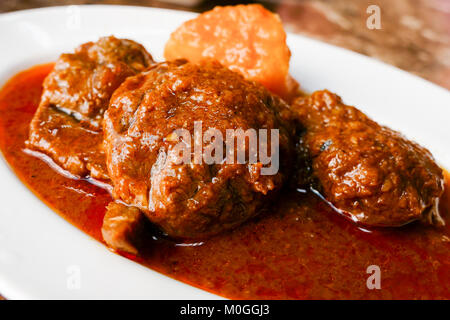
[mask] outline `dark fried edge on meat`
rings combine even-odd
[[[105,144],[109,174],[114,185],[113,195],[128,204],[139,207],[153,223],[157,224],[170,236],[178,238],[203,238],[234,227],[258,213],[261,208],[268,204],[269,200],[281,187],[289,174],[293,150],[292,133],[283,122],[290,112],[287,105],[258,84],[244,80],[242,76],[223,67],[217,62],[208,61],[198,64],[187,63],[184,59],[173,62],[165,62],[153,66],[147,71],[126,80],[114,93],[104,120]],[[175,143],[167,138],[177,129],[186,127],[192,134],[193,122],[199,120],[203,121],[203,132],[212,127],[220,129],[275,128],[280,129],[280,171],[275,176],[261,176],[257,165],[192,165],[174,165],[170,151]],[[202,95],[204,100],[196,100],[192,97]],[[175,169],[175,178],[168,174]],[[163,157],[161,165],[157,163],[159,157]]]
[[[443,177],[442,170],[435,162],[429,151],[404,137],[399,133],[376,123],[356,108],[343,104],[340,97],[327,90],[314,92],[311,96],[298,98],[294,103],[293,107],[305,129],[299,144],[299,183],[313,185],[329,201],[338,209],[357,222],[371,226],[399,226],[420,219],[433,224],[440,225],[444,223],[439,214],[438,201],[443,192]]]

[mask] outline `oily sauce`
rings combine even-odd
[[[447,225],[442,228],[426,227],[416,222],[401,228],[364,230],[339,216],[313,195],[287,191],[268,212],[236,229],[199,243],[176,243],[157,235],[146,239],[145,248],[139,257],[127,256],[135,261],[176,279],[228,298],[251,299],[450,299],[450,192],[448,187],[441,201],[441,211]],[[0,147],[8,163],[22,181],[43,201],[68,221],[102,243],[101,227],[106,205],[112,200],[109,192],[85,180],[72,179],[60,174],[48,163],[26,152],[24,143],[28,136],[28,127],[39,102],[43,80],[54,65],[48,64],[34,67],[17,75],[8,82],[0,93]],[[381,289],[368,289],[367,284],[368,277],[367,268],[372,265],[379,266],[381,273]],[[450,180],[450,175],[446,174],[447,187]]]

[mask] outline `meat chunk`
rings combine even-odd
[[[103,113],[107,109],[112,92],[129,76],[134,75],[148,67],[153,61],[149,53],[139,44],[130,40],[118,39],[111,36],[102,38],[98,41],[86,43],[75,49],[75,53],[61,55],[50,74],[46,78],[43,85],[43,92],[39,107],[30,125],[30,135],[26,145],[30,148],[37,150],[50,156],[58,165],[76,175],[81,176],[89,175],[101,179],[107,179],[107,173],[105,169],[105,157],[102,145],[103,137],[101,124],[103,119]]]
[[[218,62],[206,61],[199,64],[188,63],[182,60],[157,64],[147,71],[126,80],[115,92],[104,120],[105,145],[108,171],[114,186],[113,195],[126,203],[140,208],[148,218],[170,236],[178,238],[199,238],[206,237],[231,228],[256,215],[272,195],[281,188],[290,170],[290,156],[293,151],[291,129],[285,122],[288,117],[289,110],[282,100],[272,95],[260,85],[244,80],[242,76],[223,67]],[[225,138],[227,129],[278,129],[279,141],[272,146],[279,148],[279,171],[272,175],[260,174],[263,166],[260,162],[228,163],[224,160],[208,164],[204,161],[192,161],[193,147],[189,149],[188,163],[183,162],[183,153],[177,151],[180,141],[179,136],[174,134],[179,129],[185,129],[192,141],[198,141],[194,134],[195,122],[201,123],[203,133],[212,128],[219,130]],[[272,148],[271,139],[268,139],[268,149]],[[245,148],[247,156],[249,151],[246,143]]]
[[[129,207],[117,202],[111,202],[108,206],[103,222],[102,229],[101,229],[103,238],[107,245],[113,249],[130,253],[136,255],[138,252],[138,245],[140,236],[144,231],[144,227],[145,217],[137,207]]]
[[[45,80],[41,104],[47,104],[55,106],[69,114],[73,115],[76,119],[87,123],[95,128],[100,128],[104,113],[108,106],[110,97],[116,88],[129,76],[135,75],[148,67],[153,61],[151,56],[142,45],[130,40],[111,37],[101,37],[97,42],[88,42],[76,48],[74,54],[62,54],[56,63],[54,69]]]
[[[102,131],[93,130],[82,124],[71,116],[52,106],[47,105],[45,107],[41,105],[35,114],[30,126],[29,138],[27,142],[28,147],[45,153],[49,156],[60,166],[72,174],[80,177],[88,175],[101,180],[107,180],[108,176],[106,168],[105,154],[103,148],[103,135]]]
[[[340,97],[327,91],[316,91],[310,97],[296,99],[293,108],[298,114],[306,130],[300,140],[301,168],[310,168],[300,175],[303,183],[307,180],[330,202],[339,210],[353,220],[365,225],[376,226],[400,226],[415,220],[424,219],[431,223],[439,224],[443,223],[438,211],[438,200],[443,191],[443,178],[442,171],[428,150],[407,139],[400,134],[371,120],[356,108],[343,104]]]

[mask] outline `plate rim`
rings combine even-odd
[[[336,50],[348,55],[362,59],[369,63],[376,64],[390,72],[396,72],[415,79],[415,81],[420,81],[423,85],[446,94],[450,102],[450,91],[445,88],[431,82],[418,76],[374,58],[340,47],[305,36],[287,32],[288,36],[288,41],[294,41],[297,37],[315,44]],[[141,11],[144,10],[151,12],[163,12],[169,14],[174,14],[188,18],[198,15],[188,11],[137,6],[111,5],[74,5],[85,10],[95,10],[124,9],[132,11],[137,10]],[[64,224],[69,226],[84,237],[88,237],[88,242],[93,239],[80,230],[44,204],[15,174],[10,166],[2,155],[0,163],[6,164],[0,166],[1,175],[5,166],[8,169],[9,178],[17,180],[21,187],[33,196],[35,200],[45,206],[47,211],[59,218],[54,220],[62,220]],[[40,299],[36,294],[24,292],[19,288],[14,286],[4,275],[0,263],[0,293],[8,298]],[[0,23],[5,21],[23,18],[24,16],[48,12],[66,10],[71,6],[54,6],[15,11],[0,14]],[[123,259],[134,265],[144,268],[145,272],[151,271],[157,273],[156,271],[142,266],[134,262],[113,253],[114,256],[119,257],[119,260],[113,258],[114,262]],[[158,273],[158,275],[174,281],[179,285],[184,286],[189,286],[189,289],[204,291],[191,286],[162,274]],[[208,297],[215,299],[220,299],[221,297],[209,293],[205,295],[199,294],[202,298]],[[106,247],[94,240],[105,252]],[[7,83],[0,80],[0,87]],[[10,77],[15,76],[12,73]]]

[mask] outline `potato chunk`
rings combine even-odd
[[[298,86],[288,73],[289,69],[290,51],[286,44],[286,34],[278,16],[270,12],[260,5],[238,5],[236,6],[216,7],[212,10],[204,13],[195,18],[184,23],[172,34],[165,47],[165,59],[170,60],[185,58],[194,63],[206,58],[214,58],[232,70],[243,74],[247,79],[259,82],[271,91],[288,100]]]

